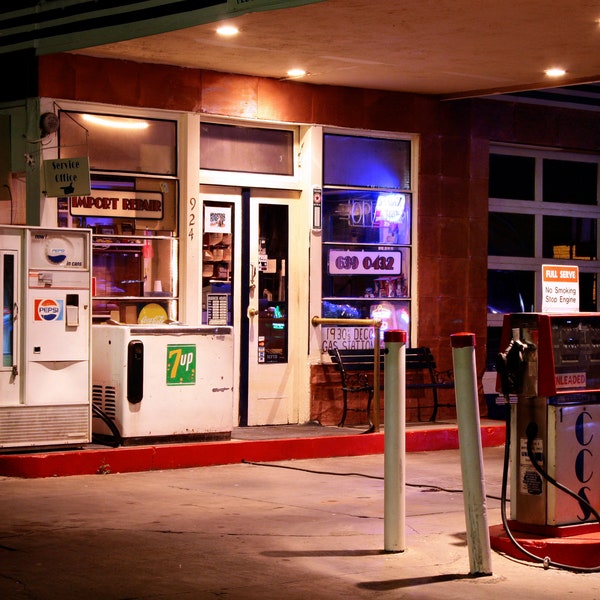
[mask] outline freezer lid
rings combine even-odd
[[[219,327],[209,326],[189,326],[167,325],[163,326],[130,327],[130,334],[141,335],[230,335],[232,332],[232,328],[223,326]]]

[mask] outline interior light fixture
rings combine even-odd
[[[287,71],[287,75],[290,77],[296,78],[298,77],[302,77],[306,75],[306,71],[304,69],[298,68],[292,68]]]
[[[228,37],[236,35],[239,33],[239,29],[236,26],[232,25],[222,25],[217,28],[216,32],[220,35],[226,37]]]
[[[567,73],[564,69],[557,67],[553,68],[550,68],[545,70],[545,74],[550,77],[561,77],[563,76]]]
[[[87,114],[83,114],[82,117],[87,122],[101,126],[119,129],[125,129],[140,130],[148,128],[149,124],[145,121],[136,119],[132,119],[115,117],[109,117]]]

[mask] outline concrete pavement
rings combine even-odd
[[[582,598],[600,600],[600,574],[572,573],[521,562],[492,551],[492,576],[474,578],[469,574],[459,450],[407,453],[406,457],[406,551],[392,554],[383,552],[383,454],[257,463],[246,463],[168,470],[27,479],[0,477],[0,596],[5,600],[114,600],[198,600],[211,599],[312,600],[337,598],[478,599]],[[503,447],[483,448],[489,526],[500,523],[500,497]]]

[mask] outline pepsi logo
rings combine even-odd
[[[47,257],[50,262],[54,264],[59,264],[66,260],[67,256],[66,249],[58,247],[56,248],[49,248],[47,252]]]
[[[65,240],[61,235],[56,237],[49,237],[46,244],[46,257],[49,262],[56,265],[61,264],[66,261],[69,253],[68,250],[69,245],[68,240]]]
[[[62,318],[62,303],[53,299],[35,299],[35,320],[50,321],[58,320]]]

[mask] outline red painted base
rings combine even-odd
[[[107,448],[89,448],[0,455],[0,475],[28,478],[143,471],[196,467],[245,462],[262,462],[303,459],[380,454],[384,453],[384,432],[365,434],[265,440],[236,440]],[[458,431],[456,426],[438,427],[410,430],[406,432],[406,452],[458,449]],[[505,442],[505,423],[481,427],[482,446],[499,446]]]
[[[511,533],[520,546],[540,560],[537,560],[516,547],[510,539],[503,525],[495,525],[490,527],[490,540],[492,548],[514,558],[531,562],[543,562],[547,557],[552,562],[578,569],[592,569],[600,566],[600,527],[595,527],[593,531],[582,532],[567,536],[563,535],[550,537],[529,532],[519,531],[511,529]],[[512,527],[509,521],[508,526]]]

